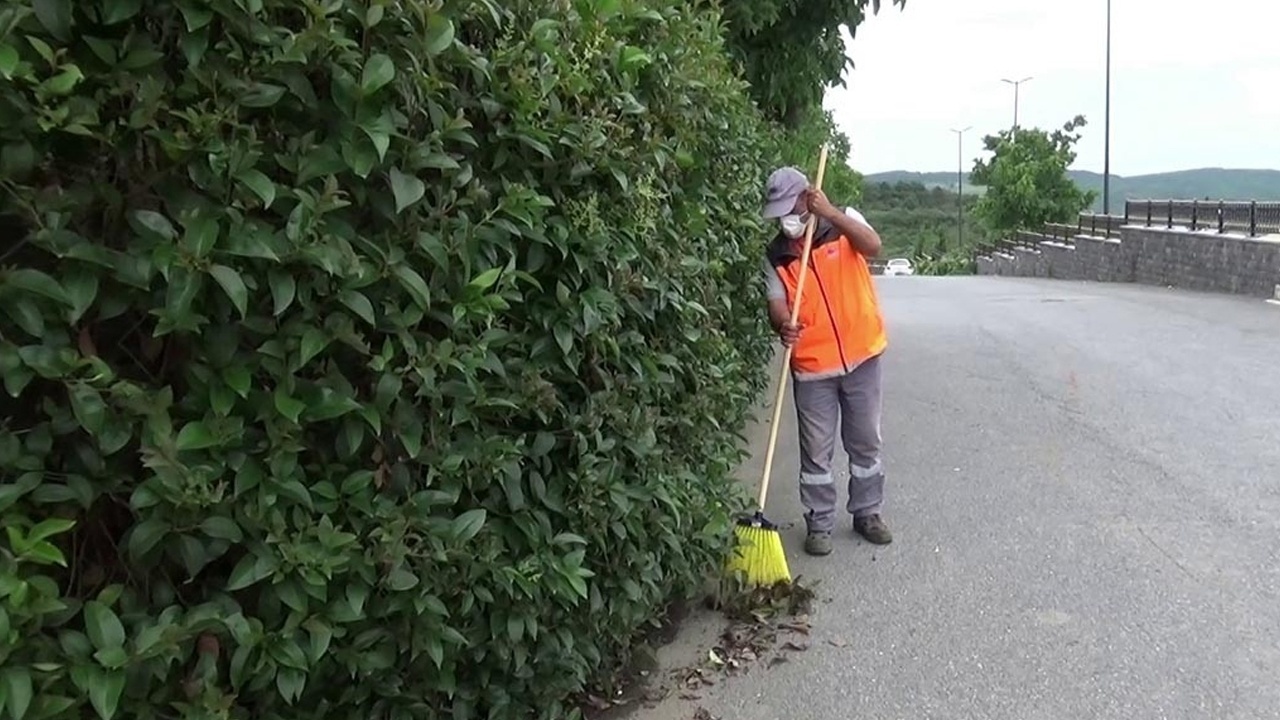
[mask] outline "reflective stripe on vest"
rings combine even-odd
[[[812,380],[846,374],[868,359],[880,354],[888,344],[874,284],[867,261],[837,229],[825,221],[821,221],[816,231],[798,321],[802,328],[800,339],[793,348],[791,366],[796,380]],[[790,307],[794,301],[799,275],[803,237],[794,241],[781,234],[769,245],[769,260],[785,286]]]

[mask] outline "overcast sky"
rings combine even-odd
[[[829,90],[826,103],[853,144],[852,165],[863,173],[902,169],[922,171],[949,170],[956,168],[957,136],[948,130],[974,126],[964,137],[966,173],[981,149],[980,136],[1012,125],[1014,92],[1002,79],[1034,78],[1020,87],[1019,125],[1057,128],[1078,113],[1087,116],[1075,168],[1102,172],[1104,152],[1106,0],[1047,1],[1041,0],[909,0],[902,11],[885,0],[880,13],[866,20],[849,46],[855,68],[847,72],[848,87]],[[1280,168],[1280,3],[1273,0],[1113,0],[1111,170],[1118,176],[1201,167]]]

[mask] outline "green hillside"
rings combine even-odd
[[[1119,212],[1125,199],[1173,199],[1280,200],[1280,170],[1207,168],[1130,176],[1113,175],[1111,179],[1111,202],[1113,212]],[[866,175],[865,180],[870,183],[919,183],[928,188],[940,188],[955,191],[957,175],[953,172],[929,172],[891,171]],[[1104,179],[1101,173],[1076,170],[1069,174],[1081,188],[1096,190],[1099,195],[1093,208],[1099,212],[1102,207],[1101,194]],[[980,193],[982,188],[970,186],[966,177],[965,193]]]

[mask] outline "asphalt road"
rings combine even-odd
[[[787,663],[719,683],[698,704],[724,720],[968,719],[983,720],[1280,718],[1280,308],[1253,300],[1142,287],[994,278],[881,278],[880,289],[891,335],[886,361],[885,456],[890,491],[886,516],[897,537],[892,547],[873,548],[842,527],[833,555],[817,560],[801,554],[802,524],[797,521],[784,536],[793,570],[819,591],[811,649]],[[793,413],[786,408],[769,514],[777,520],[800,521]],[[695,704],[672,700],[638,718],[692,718]],[[751,463],[744,475],[753,482],[760,465]]]

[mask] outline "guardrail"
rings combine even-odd
[[[1121,228],[1128,223],[1128,216],[1110,215],[1095,213],[1079,213],[1076,229],[1076,234],[1087,234],[1098,237],[1119,238]]]
[[[1040,243],[1049,240],[1074,247],[1076,235],[1089,235],[1113,238],[1120,238],[1120,229],[1125,223],[1125,216],[1088,213],[1079,213],[1075,224],[1065,223],[1050,223],[1036,231],[1018,231],[1008,237],[998,239],[977,249],[978,254],[992,251],[1009,252],[1017,248],[1038,249]]]
[[[1219,233],[1239,233],[1252,237],[1280,232],[1280,202],[1184,200],[1128,200],[1125,204],[1124,223],[1166,228],[1185,227],[1193,231],[1214,230]]]

